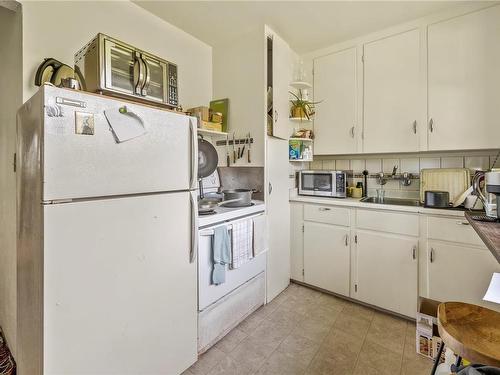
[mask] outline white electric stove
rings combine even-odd
[[[244,220],[254,220],[264,215],[265,206],[263,201],[252,201],[252,205],[244,207],[217,207],[213,213],[198,215],[199,234],[198,249],[198,347],[199,353],[204,352],[265,302],[265,273],[267,260],[266,252],[260,253],[247,262],[233,270],[226,264],[225,282],[217,285],[212,284],[213,260],[213,244],[214,228],[221,226],[226,226],[230,232],[234,223]],[[217,172],[203,180],[204,194],[208,199],[216,197],[222,199],[222,195],[216,195],[220,188],[220,180]],[[267,238],[266,234],[260,233],[258,234]]]

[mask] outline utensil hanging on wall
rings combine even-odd
[[[251,135],[252,134],[248,133],[248,149],[247,154],[248,152],[247,158],[247,162],[250,163],[251,163]]]
[[[230,135],[226,134],[226,145],[225,143],[226,151],[226,162],[228,168],[230,166],[230,162],[229,145],[229,136]]]
[[[233,144],[232,142],[233,150],[233,164],[236,163],[237,157],[236,151],[235,138],[235,132],[233,132]]]

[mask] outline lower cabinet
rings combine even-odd
[[[417,238],[384,233],[380,233],[358,230],[356,234],[356,267],[357,273],[354,298],[373,305],[411,317],[415,316],[417,300],[418,244]]]
[[[310,222],[305,221],[304,224],[304,282],[341,295],[349,296],[350,278],[350,232],[349,227],[344,227],[320,223]]]
[[[291,259],[292,279],[367,303],[409,317],[416,317],[418,295],[440,301],[461,301],[485,306],[500,311],[500,306],[482,300],[494,272],[500,272],[500,265],[482,243],[475,232],[462,217],[449,217],[382,210],[351,208],[329,205],[305,204],[293,202],[291,212]]]
[[[496,310],[500,310],[500,305],[487,302],[482,300],[494,272],[500,272],[500,265],[493,256],[488,249],[475,247],[469,245],[455,244],[432,240],[428,240],[427,250],[428,297],[440,301],[459,301],[481,305]]]

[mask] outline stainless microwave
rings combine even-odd
[[[83,79],[84,91],[95,92],[126,98],[173,108],[178,107],[178,88],[177,65],[103,34],[99,33],[92,41],[75,54],[75,70]]]
[[[345,198],[347,195],[347,187],[352,179],[352,171],[338,171],[316,170],[304,170],[299,172],[299,184],[298,191],[299,195]]]

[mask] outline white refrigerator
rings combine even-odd
[[[179,374],[197,360],[197,289],[196,272],[197,206],[196,201],[197,151],[196,119],[164,110],[72,90],[44,86],[18,111],[18,143],[15,165],[18,187],[18,369],[19,375],[88,374]]]

